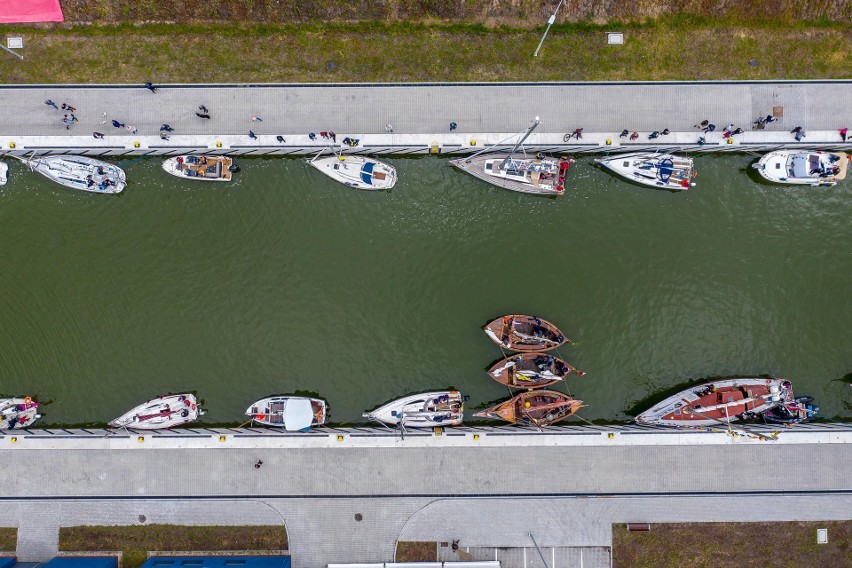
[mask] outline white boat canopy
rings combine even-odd
[[[306,398],[292,398],[287,401],[287,407],[284,416],[284,426],[287,431],[299,431],[307,429],[311,427],[313,420],[313,412],[310,399]]]

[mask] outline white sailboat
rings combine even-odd
[[[0,430],[28,428],[42,416],[38,412],[39,403],[34,401],[28,396],[23,398],[10,398],[0,399]]]
[[[372,191],[381,190],[389,190],[394,187],[397,180],[397,172],[393,167],[376,159],[362,156],[335,154],[334,156],[320,157],[324,149],[307,163],[324,174],[345,185],[359,189]]]
[[[112,164],[84,156],[64,156],[49,156],[38,158],[18,158],[33,170],[56,182],[68,188],[95,193],[118,194],[126,187],[126,174],[121,168]]]
[[[165,429],[186,424],[196,420],[205,412],[199,407],[195,395],[187,393],[188,394],[166,395],[150,400],[134,408],[117,418],[109,422],[110,427],[121,428],[153,430],[154,429]]]
[[[833,186],[846,177],[849,163],[852,158],[841,152],[804,151],[798,150],[779,150],[765,155],[753,166],[763,178],[771,182],[783,184],[819,186]]]
[[[638,153],[622,154],[594,159],[596,163],[627,179],[643,185],[675,191],[687,190],[696,184],[692,181],[696,174],[692,158],[668,154],[660,154],[652,152],[636,152]]]
[[[542,156],[531,158],[514,157],[514,154],[532,132],[541,123],[538,116],[510,152],[489,153],[489,147],[471,156],[449,161],[451,165],[497,187],[530,194],[560,196],[564,194],[565,176],[574,160],[568,159],[558,159]]]
[[[364,413],[362,417],[393,426],[412,427],[422,427],[455,426],[461,424],[463,419],[463,397],[459,391],[440,391],[411,395],[388,403],[370,412]]]

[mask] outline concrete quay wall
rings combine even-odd
[[[509,149],[537,115],[542,123],[524,144],[527,150],[560,153],[626,152],[639,150],[724,151],[763,151],[780,148],[852,149],[852,139],[844,142],[837,130],[852,125],[852,109],[848,103],[852,81],[768,81],[762,82],[537,83],[423,84],[163,85],[156,94],[138,85],[53,86],[49,85],[0,85],[0,152],[14,155],[67,153],[114,156],[196,153],[240,155],[307,155],[334,148],[354,153],[387,154],[468,154],[496,144],[496,149]],[[61,121],[66,112],[44,104],[48,100],[71,105],[78,120],[68,130]],[[698,145],[700,121],[715,123],[717,131],[704,134],[706,144]],[[778,119],[761,130],[751,130],[754,119],[772,114]],[[728,123],[744,129],[745,133],[725,140],[722,130]],[[168,140],[160,139],[159,127],[167,123],[175,129]],[[790,131],[798,125],[806,129],[807,137],[797,142]],[[582,140],[564,140],[575,128],[584,128]],[[623,129],[640,133],[636,141],[618,137]],[[344,137],[359,139],[359,147],[342,146]],[[336,143],[318,136],[323,131],[336,133]],[[203,104],[211,119],[198,118],[195,113]],[[650,140],[649,133],[666,129],[672,133]],[[112,120],[137,129],[113,128]],[[94,139],[92,132],[104,133],[104,139]]]

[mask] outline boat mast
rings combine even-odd
[[[515,145],[504,160],[500,163],[500,169],[504,169],[506,164],[517,149],[528,137],[533,131],[540,123],[540,119],[537,115],[534,120],[532,125],[528,128],[526,132],[523,136]]]

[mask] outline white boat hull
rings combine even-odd
[[[111,194],[119,194],[126,186],[126,174],[121,168],[112,164],[84,156],[49,156],[40,158],[32,158],[23,160],[31,169],[64,186],[72,189],[94,193]]]
[[[223,156],[199,156],[185,155],[170,158],[165,160],[162,165],[163,170],[170,174],[180,178],[201,181],[227,182],[232,181],[232,173],[229,168],[233,165],[232,158]]]
[[[262,425],[274,427],[283,427],[288,431],[305,431],[313,427],[322,426],[327,420],[328,415],[326,401],[321,399],[290,396],[275,396],[258,400],[247,409],[246,414],[255,422]]]
[[[826,186],[833,186],[846,177],[850,159],[845,153],[837,152],[804,151],[798,150],[781,150],[766,154],[753,166],[764,179],[774,183],[791,185]],[[834,166],[838,167],[837,172],[833,171]]]
[[[345,185],[359,189],[375,191],[380,190],[389,190],[394,187],[397,180],[397,174],[395,168],[383,162],[370,158],[359,156],[350,155],[346,156],[317,157],[308,161],[309,164],[324,174]]]
[[[38,412],[38,408],[39,404],[24,398],[8,398],[4,399],[0,399],[0,430],[19,429],[31,427],[41,416]]]
[[[8,165],[0,161],[0,186],[6,185],[8,178]]]
[[[132,409],[109,423],[110,427],[147,430],[165,429],[183,425],[197,420],[203,413],[197,402],[196,397],[191,394],[179,394],[162,396],[148,401]]]
[[[694,163],[691,158],[667,154],[658,154],[650,152],[629,153],[594,159],[596,163],[629,180],[642,185],[673,191],[680,191],[687,190],[695,185],[692,181],[695,175]]]
[[[451,165],[492,185],[517,192],[539,195],[554,196],[560,196],[564,194],[565,176],[573,160],[568,159],[558,160],[550,158],[539,159],[515,158],[506,164],[519,164],[532,171],[520,171],[509,168],[505,169],[501,167],[503,163],[510,155],[506,153],[494,153],[477,156],[461,158],[449,161]]]
[[[463,422],[463,397],[458,391],[439,391],[408,396],[391,402],[363,415],[364,418],[393,426],[416,427],[456,426]]]

